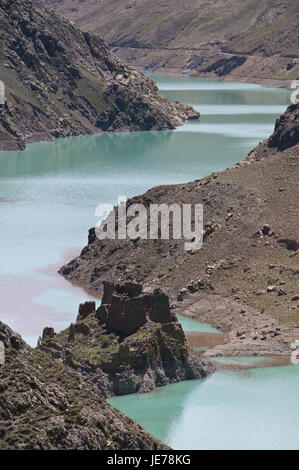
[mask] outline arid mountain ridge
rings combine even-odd
[[[213,174],[205,178],[181,185],[159,186],[129,200],[126,204],[141,203],[147,207],[151,204],[197,204],[202,202],[204,207],[204,242],[201,250],[185,252],[183,240],[97,240],[94,229],[89,232],[89,243],[83,250],[80,256],[61,268],[60,273],[72,281],[100,293],[103,280],[121,281],[126,280],[141,282],[149,289],[161,288],[169,294],[174,311],[212,324],[227,334],[225,349],[218,348],[216,352],[225,351],[224,355],[288,355],[290,346],[289,339],[299,337],[299,296],[298,287],[299,265],[298,257],[299,249],[298,175],[299,151],[299,105],[291,105],[277,121],[273,135],[254,149],[244,160],[223,172]]]
[[[0,0],[0,26],[1,36],[0,69],[0,79],[5,83],[6,101],[5,105],[0,105],[0,149],[24,149],[27,142],[45,140],[72,135],[85,134],[107,131],[155,130],[172,129],[188,118],[199,117],[198,113],[189,106],[170,102],[160,95],[154,82],[114,55],[99,36],[82,32],[67,20],[60,17],[32,0],[26,2],[20,1]]]
[[[234,80],[251,81],[286,86],[299,77],[299,57],[298,40],[299,7],[297,0],[288,0],[283,2],[279,0],[247,0],[243,2],[236,0],[188,0],[183,3],[178,0],[159,1],[155,0],[132,0],[125,2],[110,0],[95,1],[91,0],[38,0],[74,22],[82,29],[100,34],[114,49],[116,53],[127,61],[142,68],[152,70],[188,72],[197,75]]]

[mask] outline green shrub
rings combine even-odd
[[[100,340],[103,348],[107,348],[110,345],[111,341],[109,337],[107,336],[102,336]]]

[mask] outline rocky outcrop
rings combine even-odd
[[[167,447],[149,434],[136,423],[108,405],[96,386],[87,381],[74,369],[53,359],[49,354],[38,349],[34,350],[24,343],[20,336],[0,321],[0,339],[5,345],[5,364],[0,366],[0,450],[110,450],[149,450],[166,449]]]
[[[49,338],[53,338],[55,336],[55,332],[53,328],[51,327],[45,327],[43,331],[43,333],[42,338],[44,339]]]
[[[243,160],[225,171],[185,184],[158,187],[128,201],[127,205],[141,203],[147,207],[151,204],[197,204],[202,202],[204,207],[204,220],[203,247],[197,251],[185,252],[183,240],[98,240],[91,229],[89,236],[89,243],[78,258],[61,268],[60,273],[79,284],[98,292],[102,292],[101,283],[103,279],[142,282],[146,289],[162,288],[169,296],[173,310],[212,324],[226,333],[240,329],[240,323],[245,322],[249,334],[227,338],[241,345],[249,338],[248,347],[242,346],[242,350],[277,352],[286,354],[290,344],[288,338],[296,338],[298,334],[294,327],[297,323],[298,302],[292,300],[297,295],[298,273],[298,173],[298,105],[289,107],[287,111],[278,121],[273,136],[260,144]],[[272,338],[262,334],[272,322],[282,333]],[[193,300],[194,306],[189,310],[188,305]],[[252,340],[250,336],[256,336],[258,340]]]
[[[0,323],[0,341],[4,344],[4,348],[11,350],[18,351],[24,350],[28,348],[26,344],[23,340],[20,335],[12,331],[8,326],[1,322]]]
[[[246,61],[246,57],[242,56],[233,56],[229,58],[223,58],[218,60],[214,63],[210,65],[206,68],[201,71],[204,73],[213,73],[216,75],[221,77],[230,74],[235,68],[239,67],[245,63]]]
[[[277,119],[274,132],[269,140],[269,148],[277,147],[281,151],[296,145],[299,143],[299,104],[292,104],[287,108],[286,112]]]
[[[87,302],[80,304],[77,319],[77,321],[83,320],[93,312],[95,312],[96,308],[96,304],[94,301],[90,301],[88,302]]]
[[[140,328],[149,320],[156,323],[166,323],[177,322],[176,316],[170,310],[169,299],[167,295],[157,289],[151,294],[149,293],[141,295],[143,285],[133,282],[115,285],[105,281],[104,288],[103,301],[96,313],[96,318],[110,330],[118,332],[121,335],[128,336],[134,333]]]
[[[81,372],[87,380],[97,385],[102,394],[107,396],[149,391],[159,386],[184,380],[202,378],[214,370],[212,365],[202,361],[197,355],[193,354],[187,345],[185,336],[176,316],[170,309],[168,296],[157,289],[152,292],[142,293],[142,285],[132,282],[127,282],[116,284],[105,282],[102,305],[94,312],[85,317],[84,323],[80,322],[73,324],[64,332],[56,334],[54,338],[40,338],[38,345],[40,349]]]
[[[134,333],[146,323],[146,317],[143,300],[142,298],[134,298],[132,299],[126,296],[120,296],[113,294],[110,305],[102,305],[97,312],[97,317],[101,323],[105,324],[108,329],[115,331],[122,335],[127,336]]]
[[[86,134],[107,131],[157,130],[172,129],[188,118],[198,118],[199,113],[190,106],[172,103],[160,95],[154,82],[115,56],[100,37],[90,33],[81,31],[68,21],[39,5],[36,0],[22,1],[0,0],[1,61],[0,66],[0,78],[6,85],[6,105],[0,105],[0,149],[24,149],[26,142],[45,140],[72,135]]]

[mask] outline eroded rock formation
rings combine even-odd
[[[115,284],[104,281],[104,292],[102,304],[96,311],[93,303],[80,304],[79,312],[85,312],[84,322],[80,318],[65,331],[54,336],[39,338],[39,348],[82,373],[106,395],[121,394],[153,390],[157,386],[188,379],[201,378],[212,372],[214,368],[191,351],[187,344],[183,330],[175,315],[170,308],[168,296],[157,288],[151,292],[142,292],[142,285],[134,282],[126,282]]]
[[[96,317],[110,330],[115,331],[122,335],[127,336],[134,333],[149,320],[158,323],[169,323],[178,321],[175,314],[170,311],[169,299],[167,295],[157,289],[152,293],[142,294],[142,285],[132,282],[115,285],[106,281],[104,284],[104,292],[102,304],[96,312]]]
[[[0,322],[0,340],[4,342],[5,348],[5,364],[0,366],[0,450],[105,450],[142,449],[147,450],[166,449],[167,447],[145,431],[136,423],[108,405],[96,386],[86,380],[72,367],[55,359],[46,351],[29,347],[18,334],[14,332],[7,326]],[[70,365],[73,365],[71,357],[67,355]],[[47,337],[48,342],[53,340]]]

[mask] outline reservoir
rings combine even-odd
[[[133,197],[156,185],[188,182],[226,168],[246,156],[255,145],[273,132],[275,120],[284,111],[290,100],[290,92],[282,89],[273,89],[245,83],[232,83],[164,74],[152,74],[162,93],[171,99],[191,104],[202,113],[200,120],[186,123],[174,131],[153,132],[116,133],[58,139],[52,142],[30,144],[25,152],[0,152],[0,239],[1,253],[0,276],[0,319],[19,333],[34,347],[45,326],[53,326],[57,332],[66,327],[75,319],[80,302],[94,298],[93,294],[71,284],[57,274],[59,267],[80,253],[87,240],[88,229],[97,223],[96,208],[101,203],[116,204],[118,196]],[[299,381],[298,366],[232,370],[221,370],[205,380],[182,383],[161,388],[150,394],[112,398],[109,402],[135,419],[158,438],[177,449],[256,448],[299,448]],[[197,331],[197,326],[190,319],[183,319],[184,331]],[[199,324],[199,331],[213,332],[212,326]]]
[[[144,192],[155,185],[187,182],[224,169],[243,158],[257,143],[271,134],[277,117],[285,110],[290,98],[290,92],[282,89],[263,88],[259,85],[231,83],[193,78],[186,76],[153,74],[162,92],[169,98],[191,104],[201,112],[200,121],[189,122],[174,131],[157,132],[114,133],[58,139],[54,142],[30,144],[25,152],[0,152],[0,240],[1,252],[0,275],[0,318],[24,337],[33,346],[45,325],[49,324],[57,330],[65,328],[75,317],[79,302],[93,298],[90,294],[70,284],[56,273],[59,267],[79,254],[87,242],[88,229],[97,223],[96,208],[101,203],[117,203],[117,196],[130,197]]]

